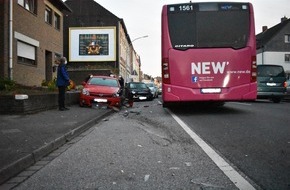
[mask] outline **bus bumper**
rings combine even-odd
[[[209,101],[252,101],[256,100],[257,96],[257,85],[256,83],[252,83],[250,84],[242,85],[234,87],[222,88],[220,93],[202,93],[200,88],[198,89],[187,88],[178,86],[170,85],[163,84],[163,90],[162,95],[164,103],[165,102],[180,102]]]

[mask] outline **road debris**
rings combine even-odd
[[[145,182],[149,180],[150,175],[146,174],[148,175],[145,175],[144,180]]]

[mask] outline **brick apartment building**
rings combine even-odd
[[[67,12],[71,12],[70,8],[60,0],[16,0],[10,1],[4,0],[0,2],[0,78],[8,78],[13,80],[20,84],[31,86],[40,86],[43,80],[49,81],[53,79],[56,75],[54,63],[54,58],[63,54],[63,15]]]

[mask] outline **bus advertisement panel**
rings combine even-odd
[[[190,3],[182,4],[164,5],[162,11],[162,91],[163,105],[172,102],[215,101],[219,102],[232,101],[248,101],[255,100],[257,95],[256,70],[256,49],[254,17],[252,4],[248,3],[224,2],[213,2],[209,3]]]

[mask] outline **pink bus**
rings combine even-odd
[[[206,2],[202,3],[192,3],[163,5],[162,16],[162,89],[163,107],[171,103],[182,102],[194,102],[198,101],[222,103],[228,101],[251,101],[256,99],[257,93],[256,70],[256,43],[254,17],[252,4],[248,3],[226,2]]]

